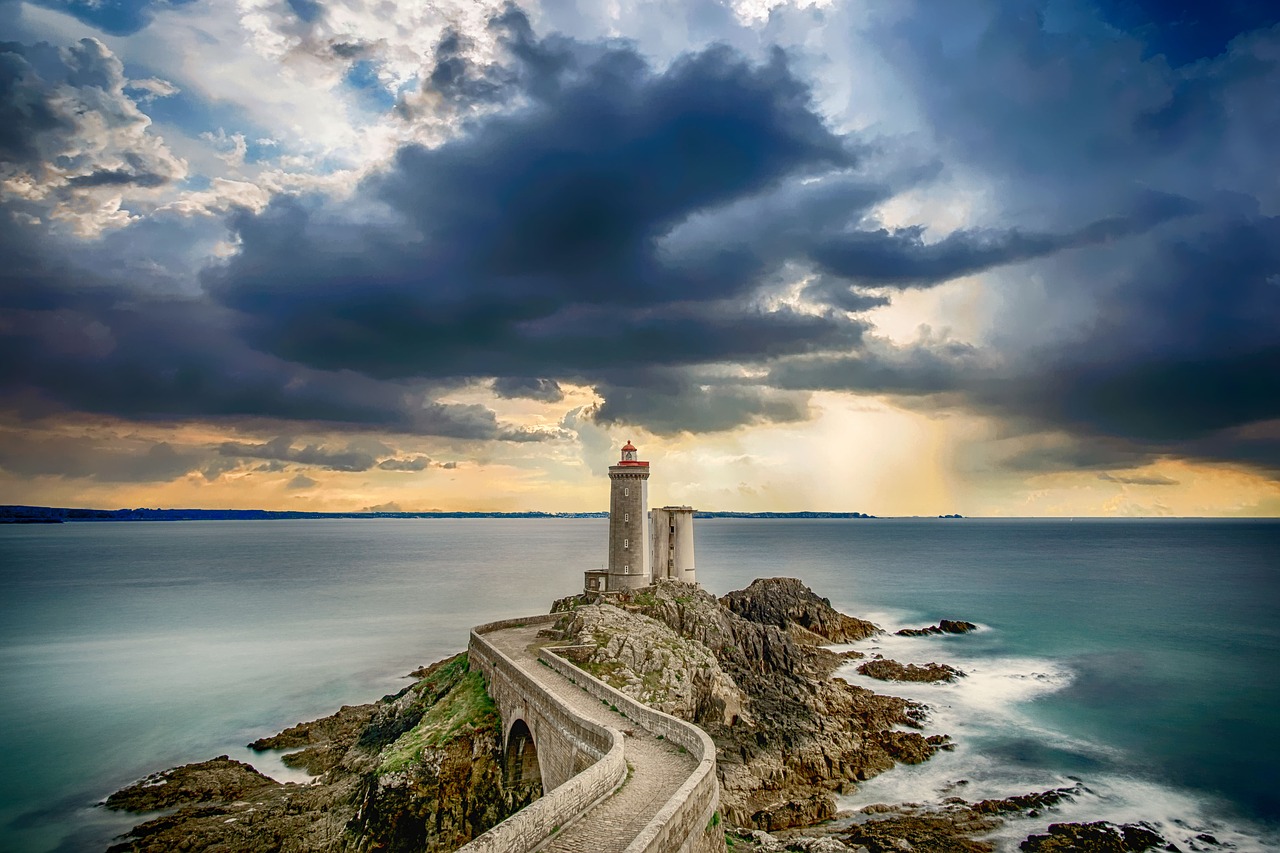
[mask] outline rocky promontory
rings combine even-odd
[[[501,782],[502,732],[496,709],[486,693],[481,675],[469,671],[465,653],[424,668],[422,677],[398,693],[368,705],[344,707],[332,716],[294,726],[250,745],[256,749],[297,749],[283,757],[286,763],[320,774],[314,784],[282,784],[227,756],[158,773],[113,794],[105,803],[107,808],[141,814],[172,809],[133,828],[111,852],[194,850],[258,851],[452,851],[529,802],[529,792],[505,791]]]
[[[560,617],[542,637],[578,666],[638,700],[701,726],[715,742],[721,807],[718,815],[736,851],[982,853],[995,849],[986,836],[1012,814],[1035,816],[1078,794],[1080,786],[999,800],[966,801],[954,796],[936,804],[888,804],[837,817],[836,796],[899,764],[919,764],[950,745],[948,736],[920,731],[928,710],[919,703],[853,685],[832,675],[841,664],[862,654],[827,649],[884,633],[874,624],[840,613],[796,579],[771,577],[717,599],[698,586],[665,580],[622,595],[568,597],[554,603]],[[470,671],[465,652],[416,671],[413,684],[372,704],[344,707],[331,716],[296,725],[249,745],[256,750],[289,750],[282,760],[317,777],[311,784],[282,784],[226,756],[157,773],[110,796],[105,807],[152,816],[120,839],[115,851],[313,851],[355,853],[454,850],[530,802],[538,792],[503,786],[502,724],[480,674]],[[1124,853],[1160,837],[1145,825],[1059,824],[1021,843],[1031,853],[1077,850]],[[947,682],[964,675],[946,664],[916,664],[876,658],[858,666],[865,676],[896,681]],[[911,635],[967,633],[975,624],[944,620],[928,628],[899,631]]]
[[[560,600],[553,608],[566,612],[556,627],[557,636],[573,645],[572,658],[583,668],[639,700],[700,725],[716,743],[722,810],[729,823],[771,831],[813,823],[836,815],[835,795],[900,763],[920,763],[948,744],[946,736],[918,733],[924,707],[905,699],[878,694],[829,675],[845,658],[820,646],[865,638],[879,632],[876,625],[841,614],[794,578],[762,579],[719,600],[697,586],[666,580],[605,602],[582,595]]]

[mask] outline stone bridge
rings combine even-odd
[[[559,617],[550,614],[477,626],[471,633],[469,648],[471,666],[483,672],[504,724],[505,785],[539,787],[543,796],[460,849],[469,853],[524,853],[528,851],[586,851],[596,853],[722,853],[726,850],[723,829],[719,824],[715,747],[700,728],[645,706],[569,663],[536,635]]]

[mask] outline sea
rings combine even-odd
[[[1071,786],[1076,797],[1035,817],[1014,818],[992,837],[1001,851],[1058,820],[1147,821],[1185,850],[1222,848],[1243,851],[1280,851],[1280,520],[705,519],[696,521],[698,579],[718,596],[760,577],[796,576],[844,612],[872,620],[890,632],[956,618],[980,625],[974,634],[913,638],[882,634],[855,647],[904,662],[945,662],[967,673],[953,684],[887,685],[841,669],[848,681],[925,702],[931,709],[925,732],[950,734],[956,749],[870,779],[840,802],[851,811],[876,802],[936,803],[956,795],[972,801]],[[337,519],[331,520],[70,523],[0,526],[0,852],[101,851],[138,819],[100,806],[110,792],[159,769],[227,754],[287,782],[308,777],[244,746],[262,735],[400,690],[410,670],[464,649],[471,624],[547,611],[553,600],[580,590],[583,572],[603,562],[607,521],[600,519]]]

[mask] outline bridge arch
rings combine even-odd
[[[536,790],[535,796],[540,796],[545,790],[542,771],[539,763],[537,747],[532,732],[524,719],[517,719],[512,722],[507,735],[504,766],[504,783],[509,790],[527,790],[531,788]]]

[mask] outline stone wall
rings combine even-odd
[[[616,706],[645,729],[688,751],[698,763],[691,775],[627,849],[627,853],[715,853],[726,850],[723,829],[718,826],[719,786],[716,773],[714,744],[706,733],[692,724],[644,705],[572,664],[545,647],[539,654],[539,658],[596,697]]]
[[[609,534],[608,541],[608,591],[634,589],[649,585],[650,579],[651,548],[647,498],[649,470],[642,467],[614,466],[609,469],[610,485]]]
[[[579,717],[526,674],[512,660],[483,638],[483,634],[496,629],[554,622],[559,616],[549,615],[491,623],[473,628],[469,646],[470,664],[486,676],[489,693],[498,705],[504,728],[504,738],[516,720],[523,719],[534,735],[545,795],[459,849],[468,853],[516,853],[533,849],[620,787],[627,775],[622,733]]]

